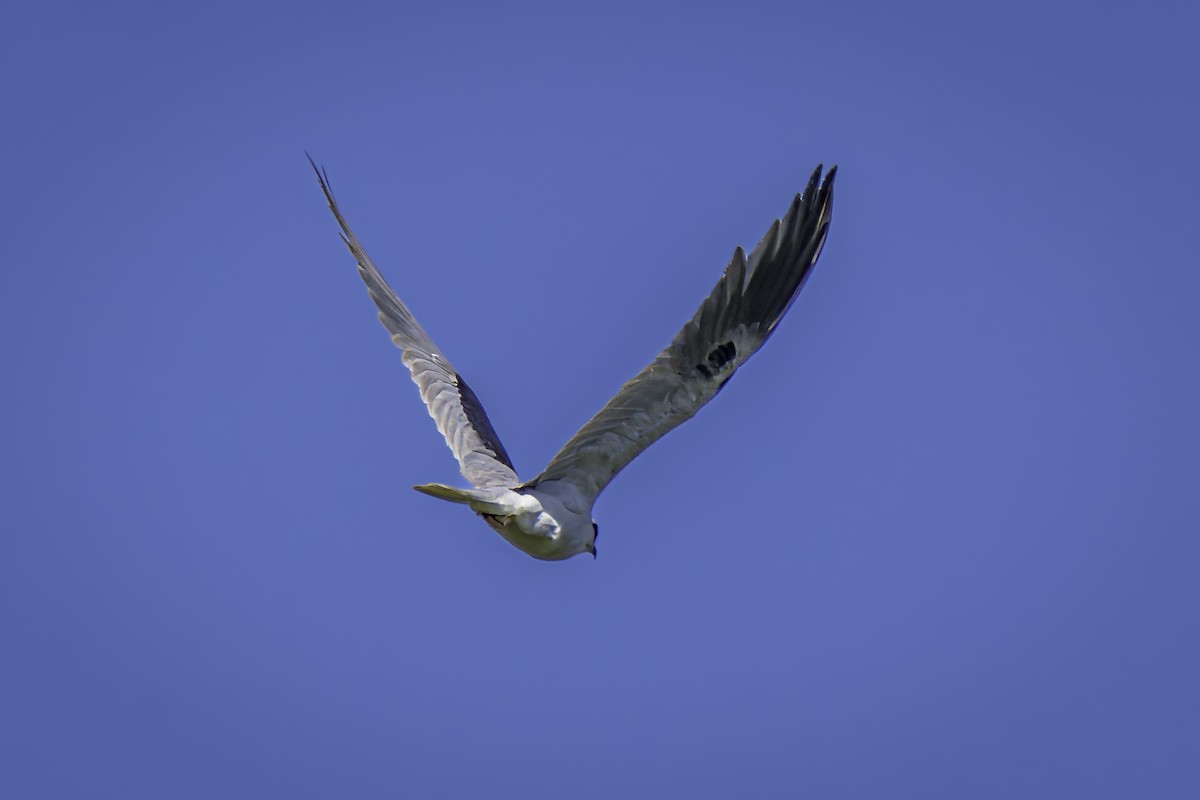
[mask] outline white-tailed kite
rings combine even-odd
[[[384,279],[343,216],[331,191],[327,175],[313,164],[322,189],[362,278],[430,413],[473,489],[434,483],[415,486],[418,491],[471,508],[512,545],[539,560],[563,560],[584,552],[595,555],[598,526],[591,515],[595,500],[616,474],[647,447],[695,414],[723,388],[737,369],[766,342],[814,269],[829,229],[836,166],[823,176],[819,165],[802,193],[797,195],[782,220],[776,220],[748,258],[739,246],[712,293],[654,361],[620,389],[604,408],[575,434],[535,479],[521,481],[476,395]]]

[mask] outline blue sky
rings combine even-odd
[[[1096,5],[1055,3],[440,5],[29,4],[9,13],[0,41],[5,100],[0,418],[0,761],[4,796],[35,798],[1194,797],[1200,792],[1198,349],[1196,12],[1182,4]],[[819,269],[773,339],[714,403],[631,465],[600,499],[601,557],[546,565],[523,556],[462,510],[411,492],[412,483],[457,480],[457,470],[375,315],[302,154],[326,165],[346,214],[390,280],[482,398],[519,470],[528,476],[666,343],[712,287],[736,245],[752,246],[818,162],[840,164],[833,228]]]

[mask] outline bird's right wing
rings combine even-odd
[[[560,450],[543,472],[526,486],[555,481],[567,481],[593,500],[620,470],[659,438],[692,416],[721,390],[737,368],[762,346],[797,296],[815,266],[827,234],[832,208],[832,189],[837,167],[833,167],[821,182],[822,167],[818,166],[804,192],[797,196],[782,220],[777,220],[747,259],[740,246],[710,296],[664,351],[628,384]]]
[[[359,273],[379,311],[379,318],[392,337],[393,343],[402,350],[402,359],[409,369],[423,400],[459,464],[462,475],[476,488],[514,487],[520,482],[510,459],[491,424],[480,401],[387,283],[341,213],[329,186],[327,175],[310,160],[328,204],[340,227],[343,240],[357,261]]]

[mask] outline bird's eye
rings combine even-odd
[[[599,528],[597,523],[593,522],[594,537],[594,541],[598,538],[599,532]]]

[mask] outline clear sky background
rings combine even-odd
[[[621,797],[1021,798],[1200,797],[1200,449],[1197,31],[1195,4],[991,3],[569,4],[100,4],[28,3],[7,10],[2,39],[4,192],[0,196],[0,493],[0,795],[15,798],[606,798]],[[834,220],[821,265],[774,338],[713,404],[631,465],[599,500],[600,558],[547,564],[522,556],[466,511],[410,491],[413,483],[460,479],[343,249],[302,150],[326,165],[347,215],[390,280],[482,397],[521,474],[531,476],[691,316],[738,244],[752,246],[819,162],[840,164]]]

